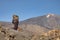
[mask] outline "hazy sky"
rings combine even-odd
[[[12,19],[12,15],[15,14],[19,16],[20,20],[23,20],[33,17],[44,15],[48,13],[52,13],[60,15],[60,0],[0,0],[0,21],[11,21]]]

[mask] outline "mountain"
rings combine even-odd
[[[60,16],[58,15],[53,14],[49,14],[47,15],[41,16],[28,19],[21,22],[20,21],[21,26],[23,24],[27,24],[31,25],[29,24],[41,26],[46,28],[49,29],[60,29],[59,25],[60,27]]]
[[[60,16],[55,14],[47,14],[47,15],[35,17],[25,20],[20,22],[19,27],[24,30],[37,34],[42,34],[40,33],[48,32],[50,30],[56,29],[60,29]],[[4,27],[13,27],[13,24],[9,22],[0,22]]]
[[[6,40],[4,39],[9,40],[60,40],[59,36],[60,38],[60,16],[55,14],[47,14],[47,15],[35,17],[22,21],[19,23],[19,28],[17,28],[22,30],[17,30],[17,31],[12,29],[13,25],[11,22],[6,22],[0,21],[0,40]],[[52,35],[53,35],[53,36],[52,37]],[[3,38],[2,39],[2,37],[3,37]]]

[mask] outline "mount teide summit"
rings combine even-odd
[[[47,14],[49,15],[40,16],[28,19],[21,22],[20,23],[21,25],[24,24],[27,26],[28,25],[36,25],[50,30],[53,29],[60,29],[60,16],[59,15],[51,14]]]

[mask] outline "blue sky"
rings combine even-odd
[[[14,14],[18,15],[21,21],[29,18],[40,16],[50,13],[52,13],[60,15],[60,0],[0,0],[0,21],[4,21],[11,22],[12,18],[13,13]]]

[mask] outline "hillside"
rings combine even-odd
[[[19,30],[16,31],[16,30],[11,29],[13,28],[13,24],[11,22],[3,22],[3,21],[0,21],[1,27],[0,27],[0,40],[4,40],[9,38],[5,38],[7,34],[7,37],[9,37],[10,39],[15,40],[15,39],[13,39],[16,36],[16,40],[52,40],[53,39],[53,40],[57,40],[58,39],[60,40],[59,36],[60,37],[60,16],[59,15],[55,15],[55,14],[48,14],[48,15],[44,15],[44,16],[38,16],[38,17],[35,17],[22,21],[19,23],[19,28],[18,28]],[[59,35],[57,38],[54,33],[55,33],[55,31],[58,31],[57,33]],[[15,36],[12,39],[11,36]],[[8,32],[6,34],[3,33]],[[14,35],[14,33],[18,33]],[[4,39],[1,38],[2,36]],[[9,34],[12,33],[12,35]],[[2,29],[1,29],[2,28]],[[6,29],[7,28],[7,29]],[[58,30],[59,30],[59,31]],[[53,35],[53,36],[52,35]],[[48,38],[49,37],[49,38]]]
[[[19,31],[13,30],[14,29],[5,28],[0,26],[0,40],[60,40],[60,30],[51,30],[47,32],[40,35],[34,34],[31,33],[31,32],[23,30]]]
[[[47,15],[41,16],[28,19],[21,22],[20,21],[21,26],[23,24],[29,24],[41,26],[48,29],[60,29],[59,25],[60,27],[60,16],[58,15],[53,14],[49,14]]]
[[[19,27],[23,29],[24,30],[30,31],[30,32],[38,34],[37,33],[39,34],[41,33],[48,32],[50,30],[56,29],[60,29],[60,16],[59,15],[51,14],[47,14],[47,15],[35,17],[25,20],[20,22]],[[3,27],[13,27],[13,24],[9,22],[0,22],[1,23]]]

